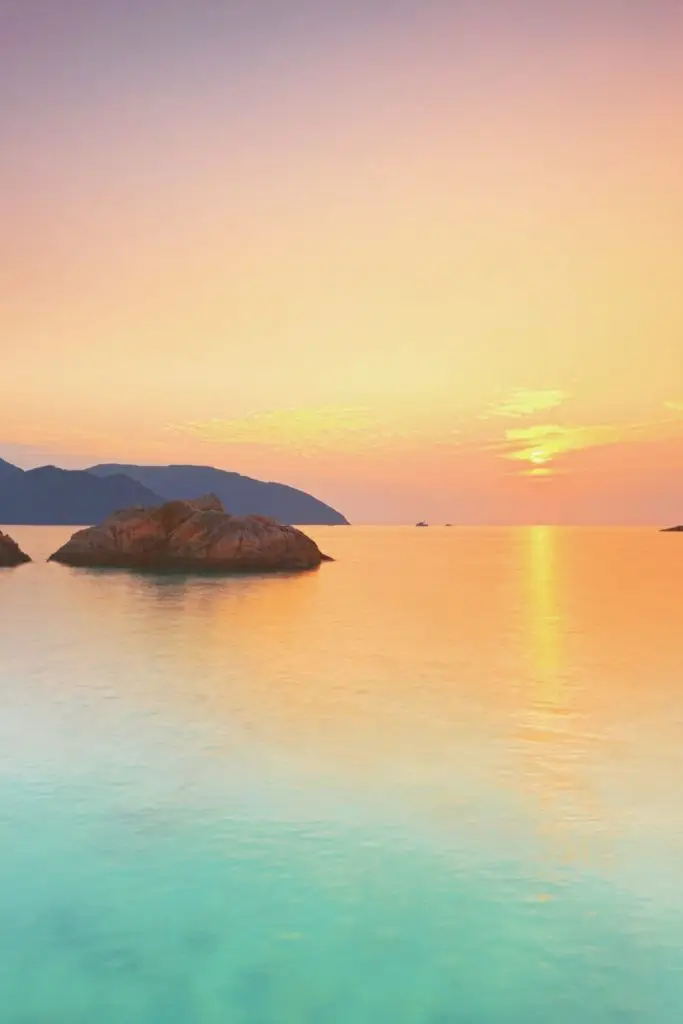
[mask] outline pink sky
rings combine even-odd
[[[97,461],[206,463],[304,487],[360,522],[656,522],[683,519],[683,63],[683,15],[665,1],[602,4],[353,2],[330,9],[304,0],[210,3],[24,1],[0,4],[1,176],[0,315],[5,391],[0,409],[0,456],[27,467],[47,462],[76,467]]]

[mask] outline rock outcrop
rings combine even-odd
[[[15,541],[9,536],[0,531],[0,567],[14,567],[31,561],[28,555],[23,552]]]
[[[150,569],[169,569],[181,571],[264,572],[307,570],[331,559],[323,555],[313,540],[294,527],[281,525],[273,519],[259,515],[233,516],[224,511],[221,501],[214,494],[192,501],[172,501],[155,507],[129,508],[116,513],[99,525],[76,532],[66,544],[50,557],[51,561],[77,567],[112,567]]]
[[[673,526],[671,527],[665,528],[660,532],[683,532],[683,524],[679,525]]]

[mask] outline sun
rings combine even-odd
[[[549,461],[550,456],[541,449],[541,448],[532,450],[529,456],[530,461],[536,465],[540,465],[545,463]]]

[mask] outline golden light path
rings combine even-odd
[[[604,832],[596,826],[602,817],[595,791],[587,779],[586,769],[593,742],[582,685],[572,667],[572,656],[565,650],[567,637],[571,634],[568,606],[571,599],[571,574],[568,562],[572,549],[572,529],[540,525],[523,530],[527,600],[530,671],[528,678],[530,687],[520,706],[520,733],[524,740],[522,748],[525,755],[524,774],[541,807],[546,834],[557,856],[555,863],[589,862],[605,854]]]

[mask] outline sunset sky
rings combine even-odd
[[[27,468],[49,462],[77,468],[99,461],[209,464],[302,487],[334,505],[355,522],[683,522],[683,4],[668,0],[149,0],[0,0],[0,343],[4,369],[0,419],[0,456]]]

